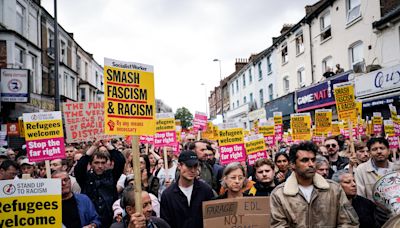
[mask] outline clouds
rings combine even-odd
[[[102,65],[104,57],[144,63],[154,65],[155,69],[156,97],[161,99],[175,110],[179,107],[184,106],[188,107],[191,112],[198,110],[204,112],[206,98],[201,83],[205,83],[208,91],[219,84],[219,72],[218,63],[211,61],[215,58],[222,59],[222,71],[224,78],[233,72],[235,58],[247,58],[253,53],[257,53],[269,47],[273,36],[278,36],[283,23],[297,23],[304,15],[304,5],[313,4],[317,0],[251,0],[247,1],[231,0],[87,0],[69,0],[67,1],[58,1],[58,21],[69,32],[73,32],[75,40],[87,51],[94,54],[94,58]],[[52,0],[42,0],[42,4],[51,14],[53,11]]]

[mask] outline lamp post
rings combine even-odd
[[[207,93],[206,84],[205,83],[201,83],[201,86],[204,86],[205,95],[205,99],[206,113],[206,114],[208,118],[208,113],[207,98]]]
[[[219,69],[220,81],[221,101],[221,109],[222,119],[224,123],[224,100],[223,93],[223,89],[222,85],[223,86],[221,82],[222,82],[222,78],[221,65],[221,60],[219,59],[215,59],[212,61],[220,63],[219,64]]]

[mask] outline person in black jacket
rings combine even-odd
[[[275,173],[274,168],[274,164],[271,160],[263,158],[256,161],[254,165],[256,183],[249,190],[245,192],[249,195],[256,196],[269,196],[274,188],[276,187],[276,184],[274,180]]]
[[[166,221],[172,228],[203,228],[202,202],[213,198],[213,191],[209,185],[197,179],[198,174],[199,162],[198,158],[195,152],[191,151],[182,151],[178,159],[178,168],[180,171],[180,176],[176,182],[175,182],[165,190],[161,196],[160,209],[160,217]]]
[[[86,194],[91,200],[95,206],[97,212],[101,218],[101,222],[104,227],[110,227],[113,217],[112,203],[118,199],[118,195],[116,186],[117,182],[123,171],[125,162],[125,157],[108,142],[96,141],[89,149],[83,157],[79,160],[75,168],[76,179],[81,187],[81,193]],[[87,167],[90,162],[90,170],[87,172]]]

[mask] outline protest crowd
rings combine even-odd
[[[332,135],[317,143],[308,140],[292,142],[285,137],[273,145],[264,145],[266,154],[252,161],[244,159],[223,161],[219,140],[208,139],[206,130],[203,134],[199,132],[188,132],[178,140],[176,146],[156,147],[152,137],[141,137],[139,148],[132,148],[131,139],[119,137],[98,139],[91,141],[65,144],[66,158],[50,160],[51,178],[61,179],[62,191],[62,227],[133,227],[205,227],[202,206],[203,202],[224,199],[233,199],[260,196],[269,198],[270,212],[265,217],[271,227],[381,227],[395,215],[397,204],[391,208],[374,201],[374,186],[380,177],[397,170],[397,163],[399,148],[390,149],[388,140],[382,135],[367,135],[349,140],[341,135]],[[1,180],[46,178],[45,162],[31,162],[27,156],[26,148],[2,148],[0,150],[0,176]],[[132,152],[140,153],[141,193],[143,209],[140,213],[135,211],[135,189],[132,156]]]

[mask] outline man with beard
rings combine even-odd
[[[254,196],[269,196],[276,185],[275,186],[274,179],[275,173],[274,168],[274,164],[271,160],[263,158],[256,161],[254,165],[255,174],[254,174],[256,181],[256,182],[247,192],[246,190],[246,194]]]
[[[197,154],[199,162],[200,170],[200,178],[204,180],[207,184],[215,190],[217,189],[217,185],[216,180],[213,173],[213,169],[210,164],[207,163],[207,157],[206,155],[208,142],[207,141],[199,140],[201,141],[196,141],[189,144],[187,149],[193,151]]]
[[[217,181],[222,179],[222,175],[223,173],[224,167],[217,163],[215,156],[215,150],[212,146],[207,144],[207,148],[206,155],[208,164],[210,164],[213,170],[213,175],[214,177],[217,182],[216,192],[219,192],[221,185],[220,181]]]
[[[334,181],[324,179],[321,175],[316,174],[316,170],[315,163],[318,147],[311,142],[306,141],[292,146],[289,153],[289,158],[293,172],[286,182],[275,188],[271,195],[271,227],[358,227],[358,216],[348,200],[345,193],[339,184],[332,182]]]
[[[348,158],[339,156],[338,151],[339,153],[339,144],[336,138],[332,136],[327,138],[326,139],[324,144],[328,151],[328,158],[330,163],[331,169],[335,172],[342,169],[349,163],[349,159]]]

